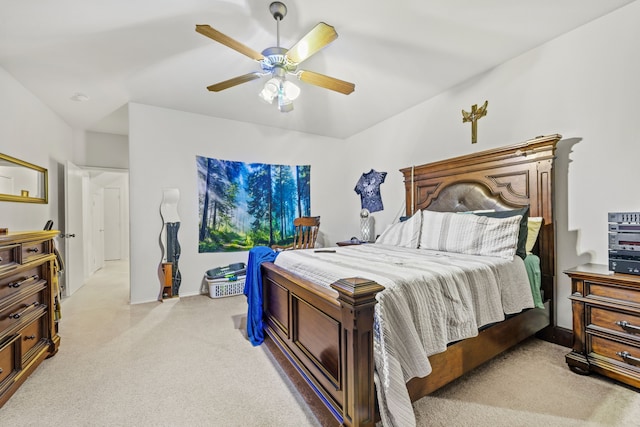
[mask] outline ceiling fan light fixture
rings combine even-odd
[[[297,99],[300,94],[300,88],[292,82],[290,81],[284,81],[283,85],[282,83],[282,88],[283,96],[292,101],[296,99]]]
[[[278,107],[279,111],[284,113],[292,111],[294,109],[293,102],[285,97],[284,95],[280,94],[278,97]]]
[[[270,78],[265,84],[262,90],[259,95],[263,100],[271,104],[276,96],[277,96],[280,90],[280,81],[276,78]]]

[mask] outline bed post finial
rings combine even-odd
[[[343,401],[343,426],[375,426],[375,418],[374,361],[372,357],[374,336],[373,325],[374,307],[377,302],[375,296],[385,288],[375,282],[360,278],[349,278],[340,280],[330,285],[335,290],[339,293],[338,299],[340,303],[342,316],[341,322],[342,326],[340,334],[341,346],[341,372],[345,375],[342,379]]]

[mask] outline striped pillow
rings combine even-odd
[[[418,211],[410,218],[405,221],[390,225],[377,239],[376,243],[405,247],[414,249],[418,248],[419,239],[422,220],[422,215],[421,211]]]
[[[521,215],[505,218],[495,218],[473,215],[458,215],[454,213],[435,212],[424,210],[419,247],[423,249],[427,249],[467,254],[499,257],[510,259],[515,255],[518,241]]]

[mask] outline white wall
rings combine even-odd
[[[131,279],[131,303],[157,300],[160,288],[157,271],[161,256],[159,237],[162,226],[159,210],[163,188],[178,188],[180,192],[178,211],[180,218],[179,240],[181,247],[179,265],[182,276],[180,295],[186,296],[200,293],[204,274],[208,269],[234,262],[246,262],[248,252],[220,253],[198,253],[198,224],[199,220],[196,161],[196,155],[235,161],[280,164],[311,164],[311,215],[320,215],[326,244],[333,246],[336,241],[345,239],[354,233],[343,221],[346,211],[343,207],[349,197],[357,180],[343,182],[345,141],[243,123],[132,103],[129,107],[130,131],[129,137],[131,246],[130,251]],[[351,212],[357,217],[359,209]]]
[[[557,324],[571,329],[570,281],[561,271],[583,262],[607,263],[607,211],[640,211],[640,201],[636,188],[640,178],[640,168],[636,165],[640,156],[640,122],[637,118],[640,89],[640,56],[636,54],[640,46],[640,2],[636,2],[556,39],[351,138],[344,155],[353,160],[355,171],[380,163],[389,174],[383,188],[383,200],[391,207],[404,202],[400,168],[523,141],[539,135],[558,133],[564,135],[557,152],[556,180],[557,282]],[[470,145],[470,123],[462,123],[461,109],[469,110],[472,104],[481,104],[489,100],[488,114],[478,122],[478,144]],[[386,223],[391,222],[393,211],[385,209],[378,219]]]
[[[59,202],[64,186],[63,168],[66,160],[72,158],[73,148],[73,133],[71,128],[38,99],[2,68],[0,70],[0,152],[48,169],[49,185],[49,204],[38,204],[0,201],[0,227],[6,227],[11,231],[40,230],[50,218],[54,222],[54,227],[60,229],[64,216],[64,207]]]
[[[84,158],[78,163],[85,166],[124,169],[129,169],[129,162],[128,137],[124,135],[118,135],[114,134],[88,131],[85,136]]]

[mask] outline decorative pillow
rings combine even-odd
[[[377,239],[376,243],[392,245],[416,249],[418,247],[420,232],[422,221],[422,215],[421,211],[419,211],[405,221],[390,225]]]
[[[494,218],[477,215],[458,215],[454,213],[447,213],[424,210],[422,228],[419,248],[468,254],[500,257],[511,259],[516,253],[521,216],[518,215],[506,218]]]
[[[519,209],[502,211],[486,212],[476,213],[479,215],[497,218],[505,218],[520,215],[521,219],[519,228],[517,249],[516,250],[516,254],[524,260],[527,254],[526,246],[528,233],[528,226],[529,206]]]
[[[531,253],[536,242],[543,221],[543,217],[528,217],[528,233],[526,243],[526,252]]]

